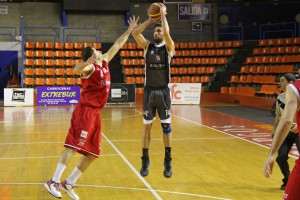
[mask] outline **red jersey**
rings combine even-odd
[[[109,95],[110,85],[110,80],[111,82],[110,75],[109,71],[108,62],[105,60],[102,61],[102,66],[96,65],[98,64],[93,64],[94,68],[94,72],[88,76],[83,78],[82,79],[82,86],[83,90],[81,94],[80,100],[80,104],[101,108],[100,109],[104,107],[107,101]]]
[[[300,80],[296,81],[290,85],[291,87],[298,97],[299,101],[300,99]],[[298,129],[298,133],[300,133],[299,130],[300,132],[300,111],[299,109],[296,113],[296,121]]]
[[[288,181],[283,198],[283,200],[299,200],[300,198],[300,191],[299,193],[300,185],[300,156],[296,161],[296,163],[289,177]],[[300,98],[300,80],[299,80],[289,85],[291,87],[298,97],[299,100]],[[298,128],[298,132],[299,134],[300,126],[300,113],[299,109],[296,113],[296,120]]]

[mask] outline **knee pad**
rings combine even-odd
[[[172,132],[172,131],[170,123],[161,123],[162,129],[164,134],[171,134]]]

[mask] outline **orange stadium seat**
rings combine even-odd
[[[45,75],[49,76],[53,76],[55,73],[54,68],[46,68],[45,71]]]
[[[199,83],[200,81],[200,77],[198,76],[192,76],[190,80],[192,84],[193,83]]]
[[[81,42],[76,42],[73,44],[73,48],[76,50],[82,50],[83,46]]]
[[[53,58],[54,56],[54,52],[50,50],[49,52],[49,50],[44,52],[44,56],[47,58]]]
[[[189,42],[188,44],[188,48],[191,49],[196,49],[197,47],[197,43],[195,42]]]
[[[171,75],[178,74],[178,68],[175,67],[171,67],[171,71],[170,69],[171,72],[169,73],[173,74]]]
[[[43,43],[45,42],[36,42],[35,44],[35,48],[38,49],[44,49],[45,44]]]
[[[123,73],[126,75],[133,75],[133,68],[127,67],[126,66],[123,70]]]
[[[295,38],[293,40],[293,44],[298,45],[300,44],[300,37]]]
[[[24,84],[27,86],[33,86],[34,84],[34,79],[33,78],[29,78],[27,76],[24,80]]]
[[[206,67],[198,67],[197,70],[197,74],[206,74]]]
[[[52,50],[54,47],[54,43],[52,42],[45,42],[45,44],[44,48],[47,50]]]
[[[182,76],[181,78],[181,82],[184,83],[190,83],[190,76]]]
[[[180,77],[176,76],[172,77],[171,78],[171,83],[180,83],[181,81]]]
[[[65,78],[56,78],[56,85],[65,85]]]
[[[27,57],[33,58],[34,56],[34,51],[32,50],[26,50],[24,54],[26,58]]]
[[[127,48],[133,50],[137,49],[136,48],[136,43],[127,43]]]
[[[95,42],[92,44],[93,48],[95,48],[96,50],[100,50],[101,48],[101,43],[99,42]]]
[[[57,68],[55,71],[56,76],[63,76],[65,73],[64,69],[62,68]]]
[[[202,83],[209,83],[210,81],[210,80],[209,76],[201,76],[200,81]]]
[[[74,84],[78,85],[82,85],[82,81],[81,78],[77,78],[76,81],[76,83]]]
[[[228,89],[230,88],[224,86],[222,87],[221,88],[221,93],[223,94],[227,94],[228,93]]]
[[[135,83],[135,77],[129,76],[127,76],[125,80],[126,83]]]
[[[25,76],[33,76],[34,74],[34,69],[32,68],[25,68],[24,71]]]
[[[65,51],[64,53],[64,57],[67,58],[72,58],[73,56],[73,51]]]
[[[120,51],[120,56],[123,57],[128,57],[129,55],[129,51],[125,50],[121,50],[123,51]]]
[[[188,67],[188,74],[196,74],[197,70],[196,72],[196,67]]]
[[[36,68],[35,71],[35,75],[40,76],[44,76],[44,69],[42,68]]]
[[[223,48],[224,46],[224,45],[223,41],[219,41],[215,42],[215,47],[218,48]]]
[[[83,44],[83,48],[85,48],[89,46],[92,46],[91,42],[84,42]]]
[[[71,77],[70,79],[70,77],[66,79],[66,84],[69,85],[75,85],[75,78]]]
[[[73,76],[74,75],[73,68],[66,68],[65,70],[65,74],[69,76]]]
[[[235,94],[236,92],[236,87],[229,87],[228,92],[230,94]]]
[[[25,42],[25,49],[34,49],[34,47],[35,43],[33,42]]]
[[[72,67],[76,64],[75,63],[73,59],[69,59],[65,60],[65,66],[68,67]]]
[[[199,52],[198,50],[190,50],[189,56],[190,55],[191,57],[195,57],[198,56]]]
[[[81,58],[82,52],[83,51],[74,51],[74,57],[77,58]]]
[[[63,50],[63,43],[61,42],[55,42],[54,47],[56,50]]]
[[[225,46],[226,48],[230,47],[229,48],[231,47],[232,49],[233,45],[233,42],[231,41],[225,41],[224,47]]]
[[[50,86],[55,85],[55,81],[54,78],[49,78],[51,77],[47,78],[46,79],[45,84]]]
[[[33,66],[34,64],[34,60],[32,59],[25,59],[24,64],[26,66]]]
[[[198,42],[197,45],[198,49],[205,49],[206,47],[206,42]]]
[[[42,58],[44,56],[44,52],[42,50],[38,50],[34,52],[34,56],[37,58]]]
[[[72,42],[65,42],[64,45],[64,49],[67,50],[73,50],[73,46],[74,46]]]
[[[36,66],[40,67],[44,66],[44,60],[42,59],[35,59],[34,64]]]
[[[42,86],[45,84],[45,79],[43,78],[35,78],[35,85]]]

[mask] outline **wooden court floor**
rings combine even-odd
[[[79,179],[76,191],[82,200],[150,200],[154,199],[179,200],[211,199],[226,200],[232,199],[239,200],[271,200],[282,199],[283,192],[279,189],[282,177],[276,164],[272,178],[266,179],[262,173],[263,165],[268,153],[268,147],[270,143],[269,135],[271,131],[270,125],[244,119],[212,111],[200,106],[184,105],[173,106],[172,117],[173,139],[172,143],[173,167],[173,176],[169,179],[163,177],[163,166],[164,150],[160,123],[157,119],[153,124],[150,151],[151,162],[149,175],[144,178],[139,175],[141,150],[142,110],[139,105],[108,105],[102,111],[102,128],[103,134],[101,155]],[[0,200],[46,200],[55,199],[43,188],[43,183],[52,177],[58,160],[63,148],[63,143],[68,129],[73,107],[0,107]],[[79,157],[78,153],[72,160],[62,176],[62,180],[66,178],[73,169]],[[296,156],[292,156],[289,161],[292,167]],[[63,199],[70,199],[67,195],[63,193]]]

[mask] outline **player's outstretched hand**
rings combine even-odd
[[[136,19],[134,15],[131,17],[130,18],[128,21],[129,27],[128,29],[132,31],[136,28],[138,24],[137,25],[139,18],[138,16]]]

